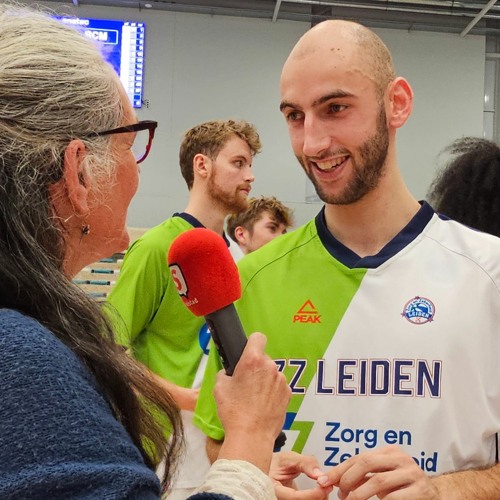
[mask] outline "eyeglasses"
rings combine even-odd
[[[156,121],[148,120],[144,120],[137,123],[99,132],[93,132],[85,135],[86,138],[115,134],[136,132],[136,136],[133,143],[132,148],[137,164],[143,162],[147,157],[150,151],[156,128],[158,124]]]

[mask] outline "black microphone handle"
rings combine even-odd
[[[218,352],[227,375],[232,376],[236,365],[239,360],[247,342],[247,338],[244,331],[239,317],[233,304],[227,306],[214,312],[205,315],[205,317],[209,330]]]
[[[206,314],[205,317],[211,335],[227,375],[232,376],[235,368],[241,356],[247,342],[247,338],[244,331],[239,317],[233,304],[227,306],[214,312]],[[275,451],[278,451],[284,444],[286,440],[285,432],[281,431],[275,442]]]

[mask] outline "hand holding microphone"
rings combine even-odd
[[[225,432],[225,439],[218,456],[220,458],[247,460],[257,466],[267,474],[270,467],[272,452],[276,448],[275,439],[282,429],[286,408],[290,399],[291,392],[284,376],[277,370],[274,361],[265,354],[266,337],[259,333],[253,333],[249,338],[241,358],[232,376],[228,376],[221,371],[217,374],[217,381],[214,391],[218,414]]]
[[[179,235],[173,242],[168,253],[168,264],[175,284],[181,298],[190,311],[197,316],[204,316],[227,375],[232,375],[247,343],[247,338],[233,304],[241,295],[241,285],[237,267],[223,239],[213,231],[203,228],[194,228]],[[282,431],[276,441],[276,448],[280,448],[287,439]],[[247,381],[259,391],[265,390],[255,385],[260,382],[252,376],[252,380]],[[280,381],[285,379],[279,374]],[[274,371],[278,371],[274,364]],[[280,401],[279,406],[284,402]]]
[[[175,284],[181,298],[190,311],[197,316],[204,316],[226,372],[228,376],[232,374],[247,342],[247,338],[233,304],[241,295],[241,285],[236,265],[223,239],[214,232],[204,228],[196,228],[180,234],[173,242],[168,253],[168,264]]]

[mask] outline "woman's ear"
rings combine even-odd
[[[403,77],[398,77],[390,84],[389,91],[389,105],[388,124],[394,128],[401,128],[411,115],[413,103],[413,92],[408,82]]]
[[[74,139],[70,142],[65,151],[64,162],[64,171],[62,180],[66,187],[67,195],[76,215],[82,216],[88,214],[89,210],[88,202],[89,190],[89,184],[83,168],[84,164],[83,161],[86,153],[85,146],[81,140]]]

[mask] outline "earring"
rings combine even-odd
[[[82,237],[85,236],[86,236],[90,233],[90,229],[91,229],[89,224],[83,224],[81,230]]]

